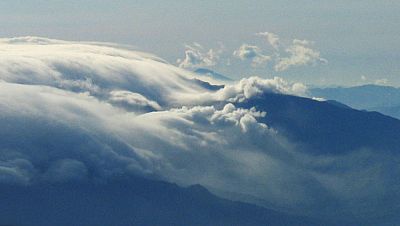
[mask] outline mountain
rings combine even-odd
[[[32,226],[36,225],[49,226],[57,225],[61,226],[100,225],[129,225],[158,226],[167,225],[172,226],[177,225],[200,226],[204,225],[227,226],[234,225],[253,226],[269,224],[279,226],[301,226],[320,225],[306,217],[299,217],[240,202],[235,202],[219,198],[209,192],[199,184],[185,188],[170,183],[135,177],[125,180],[117,180],[106,183],[91,184],[86,183],[76,184],[39,184],[31,186],[0,186],[0,197],[2,201],[0,205],[0,225],[21,225]]]
[[[400,120],[395,119],[376,112],[369,112],[357,110],[330,102],[316,101],[306,98],[294,96],[278,94],[266,94],[261,97],[252,99],[238,105],[245,108],[252,106],[259,110],[263,110],[267,112],[268,116],[259,120],[276,129],[292,140],[306,146],[308,151],[317,154],[342,154],[349,151],[364,148],[368,148],[376,150],[396,151],[400,145]]]
[[[232,79],[224,75],[218,73],[214,71],[204,68],[199,68],[194,71],[194,72],[199,75],[204,76],[210,77],[217,80],[224,81],[233,81]]]
[[[377,111],[393,117],[400,118],[400,89],[395,87],[388,86],[372,85],[361,85],[363,86],[348,87],[326,88],[316,88],[310,89],[310,93],[312,96],[326,98],[324,99],[335,100],[341,102],[350,106],[357,109],[362,109],[372,111]]]

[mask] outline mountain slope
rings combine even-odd
[[[395,87],[374,85],[365,85],[361,86],[350,87],[324,88],[316,88],[310,89],[311,96],[322,97],[331,100],[335,100],[341,102],[350,106],[357,109],[361,109],[373,111],[378,111],[385,114],[393,117],[400,118],[400,89]]]
[[[376,112],[367,112],[339,106],[326,102],[315,101],[311,99],[287,95],[275,94],[265,94],[264,96],[250,100],[239,105],[243,107],[255,106],[258,110],[264,110],[268,112],[268,116],[260,120],[271,126],[295,141],[306,145],[310,151],[316,154],[340,154],[363,148],[367,148],[375,150],[384,150],[394,152],[398,152],[398,147],[400,147],[400,121]]]
[[[140,178],[131,178],[128,180],[114,181],[106,183],[89,184],[85,183],[77,184],[40,184],[29,186],[0,186],[0,198],[5,205],[0,205],[0,225],[21,225],[32,226],[36,225],[49,226],[56,225],[63,226],[76,225],[113,225],[117,226],[134,225],[152,226],[163,225],[177,226],[184,225],[192,226],[211,225],[219,226],[226,225],[260,226],[262,225],[301,226],[319,225],[305,217],[297,217],[252,205],[239,202],[233,202],[216,197],[199,185],[183,188],[173,184]]]

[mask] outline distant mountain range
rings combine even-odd
[[[311,96],[320,97],[330,100],[335,100],[360,110],[377,111],[382,113],[393,117],[400,118],[400,88],[393,87],[389,86],[371,85],[361,85],[363,86],[347,87],[325,88],[314,88],[310,89]]]
[[[199,68],[194,71],[194,72],[202,76],[207,76],[213,78],[217,80],[224,81],[233,81],[232,79],[224,75],[218,73],[209,69],[203,68]]]

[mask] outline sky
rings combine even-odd
[[[173,64],[180,65],[185,59],[185,51],[196,51],[206,60],[197,67],[206,67],[236,79],[253,75],[268,78],[279,76],[292,81],[298,81],[311,85],[323,86],[342,85],[357,85],[367,83],[373,83],[399,86],[400,35],[399,16],[400,2],[387,0],[377,1],[370,0],[360,1],[356,0],[316,1],[307,0],[293,1],[258,1],[254,0],[246,1],[185,1],[181,0],[171,1],[83,0],[79,1],[33,0],[1,0],[0,5],[0,37],[37,36],[68,40],[112,42],[131,45],[140,50],[158,55]],[[292,48],[295,39],[309,41],[305,48],[312,50],[311,54],[318,53],[310,60],[293,62],[287,49]],[[282,46],[278,52],[257,33],[268,32],[277,35]],[[243,44],[257,48],[260,57],[256,58],[252,55],[240,55],[238,51]],[[276,71],[276,66],[283,58],[295,65]],[[214,51],[208,55],[210,49]],[[189,64],[182,64],[186,68]]]

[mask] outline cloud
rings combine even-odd
[[[291,44],[287,45],[280,40],[279,36],[273,33],[269,32],[260,32],[255,34],[256,36],[264,38],[265,40],[273,49],[272,53],[269,55],[264,55],[263,50],[259,47],[254,45],[242,44],[238,49],[234,51],[234,56],[242,60],[250,60],[253,67],[264,66],[271,62],[271,64],[274,70],[279,72],[284,71],[292,67],[304,66],[309,65],[315,65],[319,63],[327,63],[328,61],[320,56],[320,52],[312,48],[312,42],[305,40],[294,39]]]
[[[185,45],[185,58],[183,59],[178,59],[177,62],[180,68],[192,68],[207,67],[211,67],[216,65],[220,59],[220,55],[222,54],[222,48],[216,50],[212,49],[210,49],[206,51],[203,46],[197,43],[193,43],[193,45]]]
[[[196,93],[204,88],[189,80],[194,79],[194,74],[171,65],[150,54],[129,50],[95,44],[70,42],[31,37],[22,37],[11,39],[0,39],[0,47],[3,52],[0,56],[0,80],[13,83],[45,85],[76,92],[87,92],[91,95],[100,98],[109,98],[112,91],[123,91],[142,94],[148,100],[162,105],[177,99],[182,93]]]
[[[312,49],[310,42],[306,40],[302,40],[294,39],[291,46],[286,49],[286,52],[290,55],[287,57],[279,58],[278,63],[273,67],[277,71],[283,71],[288,69],[294,66],[301,66],[319,63],[327,63],[326,59],[320,57],[320,52]]]
[[[279,77],[275,77],[272,79],[264,79],[257,77],[249,77],[241,80],[233,85],[228,85],[223,88],[215,93],[215,95],[219,96],[218,100],[229,100],[233,102],[241,102],[247,99],[259,96],[265,93],[272,93],[287,94],[301,96],[306,96],[307,87],[300,83],[290,83],[286,81]]]
[[[387,85],[389,82],[389,80],[385,78],[380,79],[375,80],[374,84],[375,83],[377,85]]]
[[[222,88],[213,92],[208,92],[198,93],[194,95],[192,94],[182,94],[180,97],[180,103],[184,105],[190,105],[188,106],[198,105],[213,104],[216,102],[224,102],[237,103],[242,102],[248,100],[252,98],[257,98],[265,94],[271,93],[280,94],[284,94],[307,97],[307,86],[301,83],[289,82],[279,77],[275,77],[272,79],[264,79],[259,77],[253,76],[254,77],[244,78],[237,82],[232,84],[227,84]]]
[[[360,77],[362,81],[366,81],[367,79],[368,78],[364,75],[363,75]]]
[[[258,77],[252,76],[254,77],[244,78],[233,84],[228,84],[223,87],[215,92],[206,92],[195,95],[181,95],[181,103],[188,105],[191,103],[200,104],[212,104],[219,101],[235,103],[242,102],[250,99],[259,97],[267,93],[286,94],[291,95],[302,96],[307,97],[307,86],[301,83],[294,83],[286,81],[279,77],[275,77],[272,79],[265,79]]]
[[[269,32],[261,32],[256,34],[257,35],[265,38],[266,41],[276,50],[278,50],[280,45],[280,41],[279,36],[273,33]]]
[[[271,93],[305,95],[306,87],[300,83],[291,83],[277,77],[270,79],[250,77],[216,90],[206,89],[193,79],[192,73],[169,64],[149,54],[102,45],[61,41],[30,37],[0,41],[0,165],[0,183],[29,185],[43,182],[50,183],[108,181],[115,177],[138,175],[174,182],[181,185],[200,184],[221,194],[238,194],[254,197],[263,205],[270,206],[295,213],[335,218],[342,213],[362,217],[388,213],[398,202],[398,157],[373,150],[349,150],[348,154],[329,156],[316,156],[282,135],[280,130],[262,122],[269,117],[268,112],[260,111],[256,106],[238,107],[240,103]],[[380,194],[392,194],[393,205],[383,202],[387,196]]]
[[[138,115],[126,112],[88,95],[43,86],[0,83],[1,103],[0,133],[8,136],[1,136],[0,148],[4,153],[0,162],[3,167],[1,183],[9,183],[11,177],[17,183],[23,184],[41,181],[67,181],[84,179],[90,174],[92,178],[105,179],[124,174],[135,174],[155,176],[184,184],[190,184],[203,181],[205,185],[212,185],[215,181],[208,179],[223,179],[224,169],[216,166],[209,169],[198,170],[211,161],[229,167],[228,171],[233,170],[236,163],[242,161],[230,155],[231,148],[240,149],[245,156],[247,145],[268,144],[273,141],[253,142],[254,137],[265,135],[275,137],[275,131],[269,129],[267,125],[257,122],[256,118],[265,117],[265,112],[260,112],[255,109],[245,109],[237,108],[232,104],[226,104],[221,110],[211,106],[182,107],[169,110]],[[244,139],[239,142],[235,138],[240,135]],[[23,136],[24,140],[13,140]]]
[[[127,91],[120,91],[116,90],[111,92],[110,93],[110,97],[109,99],[112,103],[117,104],[126,108],[131,109],[134,111],[139,111],[142,109],[146,108],[150,108],[150,111],[156,110],[160,110],[163,108],[155,101],[153,101],[149,100],[145,97],[138,93],[134,93]]]
[[[318,101],[322,102],[327,101],[325,98],[317,97],[312,97],[312,99]]]
[[[252,66],[256,67],[262,65],[267,62],[271,60],[271,57],[263,54],[262,53],[261,49],[258,47],[253,45],[243,44],[243,45],[238,48],[240,49],[235,50],[233,53],[234,56],[242,60],[249,60],[252,62]]]

